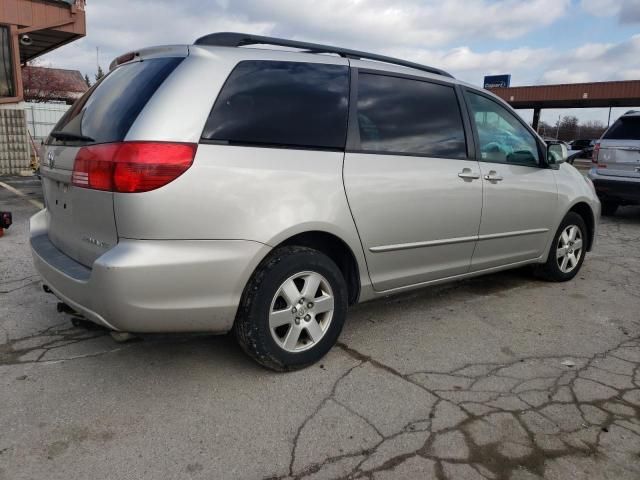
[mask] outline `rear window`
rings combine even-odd
[[[232,143],[338,149],[344,149],[346,137],[349,85],[349,74],[347,66],[294,62],[268,61],[244,61],[239,63],[230,75],[221,91],[209,117],[202,135],[205,140],[226,141]]]
[[[372,74],[360,73],[358,83],[358,119],[361,151],[411,154],[450,158],[467,158],[465,136],[461,114],[456,94],[453,87],[429,82]]]
[[[165,57],[126,64],[117,68],[105,77],[80,98],[60,120],[53,130],[91,138],[97,143],[102,143],[122,141],[140,112],[158,88],[184,58]]]
[[[602,139],[627,140],[640,140],[640,116],[630,116],[628,117],[620,117],[605,133]]]

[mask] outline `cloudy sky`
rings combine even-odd
[[[77,69],[93,77],[97,61],[106,69],[113,58],[132,49],[158,44],[191,43],[199,36],[216,31],[240,31],[337,45],[396,56],[446,69],[459,78],[480,85],[485,74],[511,73],[513,85],[640,79],[640,0],[87,0],[87,36],[44,57],[45,65]],[[555,123],[559,114],[576,114],[585,120],[594,119],[607,121],[608,109],[583,109],[568,111],[543,110],[543,120]],[[528,119],[531,112],[520,111]],[[619,115],[620,109],[614,109],[613,116]]]

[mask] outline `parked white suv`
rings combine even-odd
[[[640,205],[640,111],[630,111],[623,115],[606,130],[599,141],[595,144],[592,158],[593,166],[589,173],[589,178],[593,181],[598,195],[601,200],[603,215],[614,215],[619,205]]]
[[[349,305],[402,291],[529,264],[548,280],[563,281],[575,277],[595,236],[600,207],[591,182],[563,161],[567,147],[546,144],[503,102],[487,91],[462,83],[441,70],[381,56],[334,47],[240,34],[219,33],[200,38],[194,45],[159,47],[128,53],[115,61],[109,74],[76,103],[55,128],[42,154],[42,176],[46,208],[31,219],[31,243],[35,264],[47,288],[68,306],[94,323],[125,332],[227,332],[233,328],[242,347],[261,364],[280,371],[307,365],[321,358],[338,339]],[[301,52],[240,46],[266,44],[298,48]]]

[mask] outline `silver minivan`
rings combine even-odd
[[[574,278],[593,244],[601,208],[591,182],[566,162],[566,146],[546,144],[508,105],[490,93],[457,80],[441,70],[396,59],[336,47],[233,33],[217,33],[200,38],[194,45],[148,48],[124,55],[113,62],[110,73],[77,101],[54,129],[43,150],[41,171],[46,207],[31,219],[31,244],[35,264],[48,291],[56,295],[67,309],[116,332],[234,332],[242,348],[262,365],[281,371],[317,362],[338,339],[349,305],[412,289],[530,264],[542,278],[559,282]]]

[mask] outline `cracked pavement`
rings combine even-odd
[[[0,209],[13,210],[15,223],[0,243],[0,479],[169,478],[204,479],[336,479],[340,478],[399,479],[632,479],[640,477],[640,207],[622,208],[616,217],[602,220],[596,251],[588,255],[582,271],[572,283],[550,284],[534,280],[526,270],[507,272],[360,305],[352,309],[340,342],[323,361],[305,370],[281,375],[261,369],[246,358],[230,336],[148,335],[140,342],[117,344],[103,331],[72,327],[68,317],[55,311],[56,298],[43,292],[31,264],[26,235],[28,216],[36,210],[28,203],[0,189]],[[38,197],[38,184],[25,178],[11,184]]]

